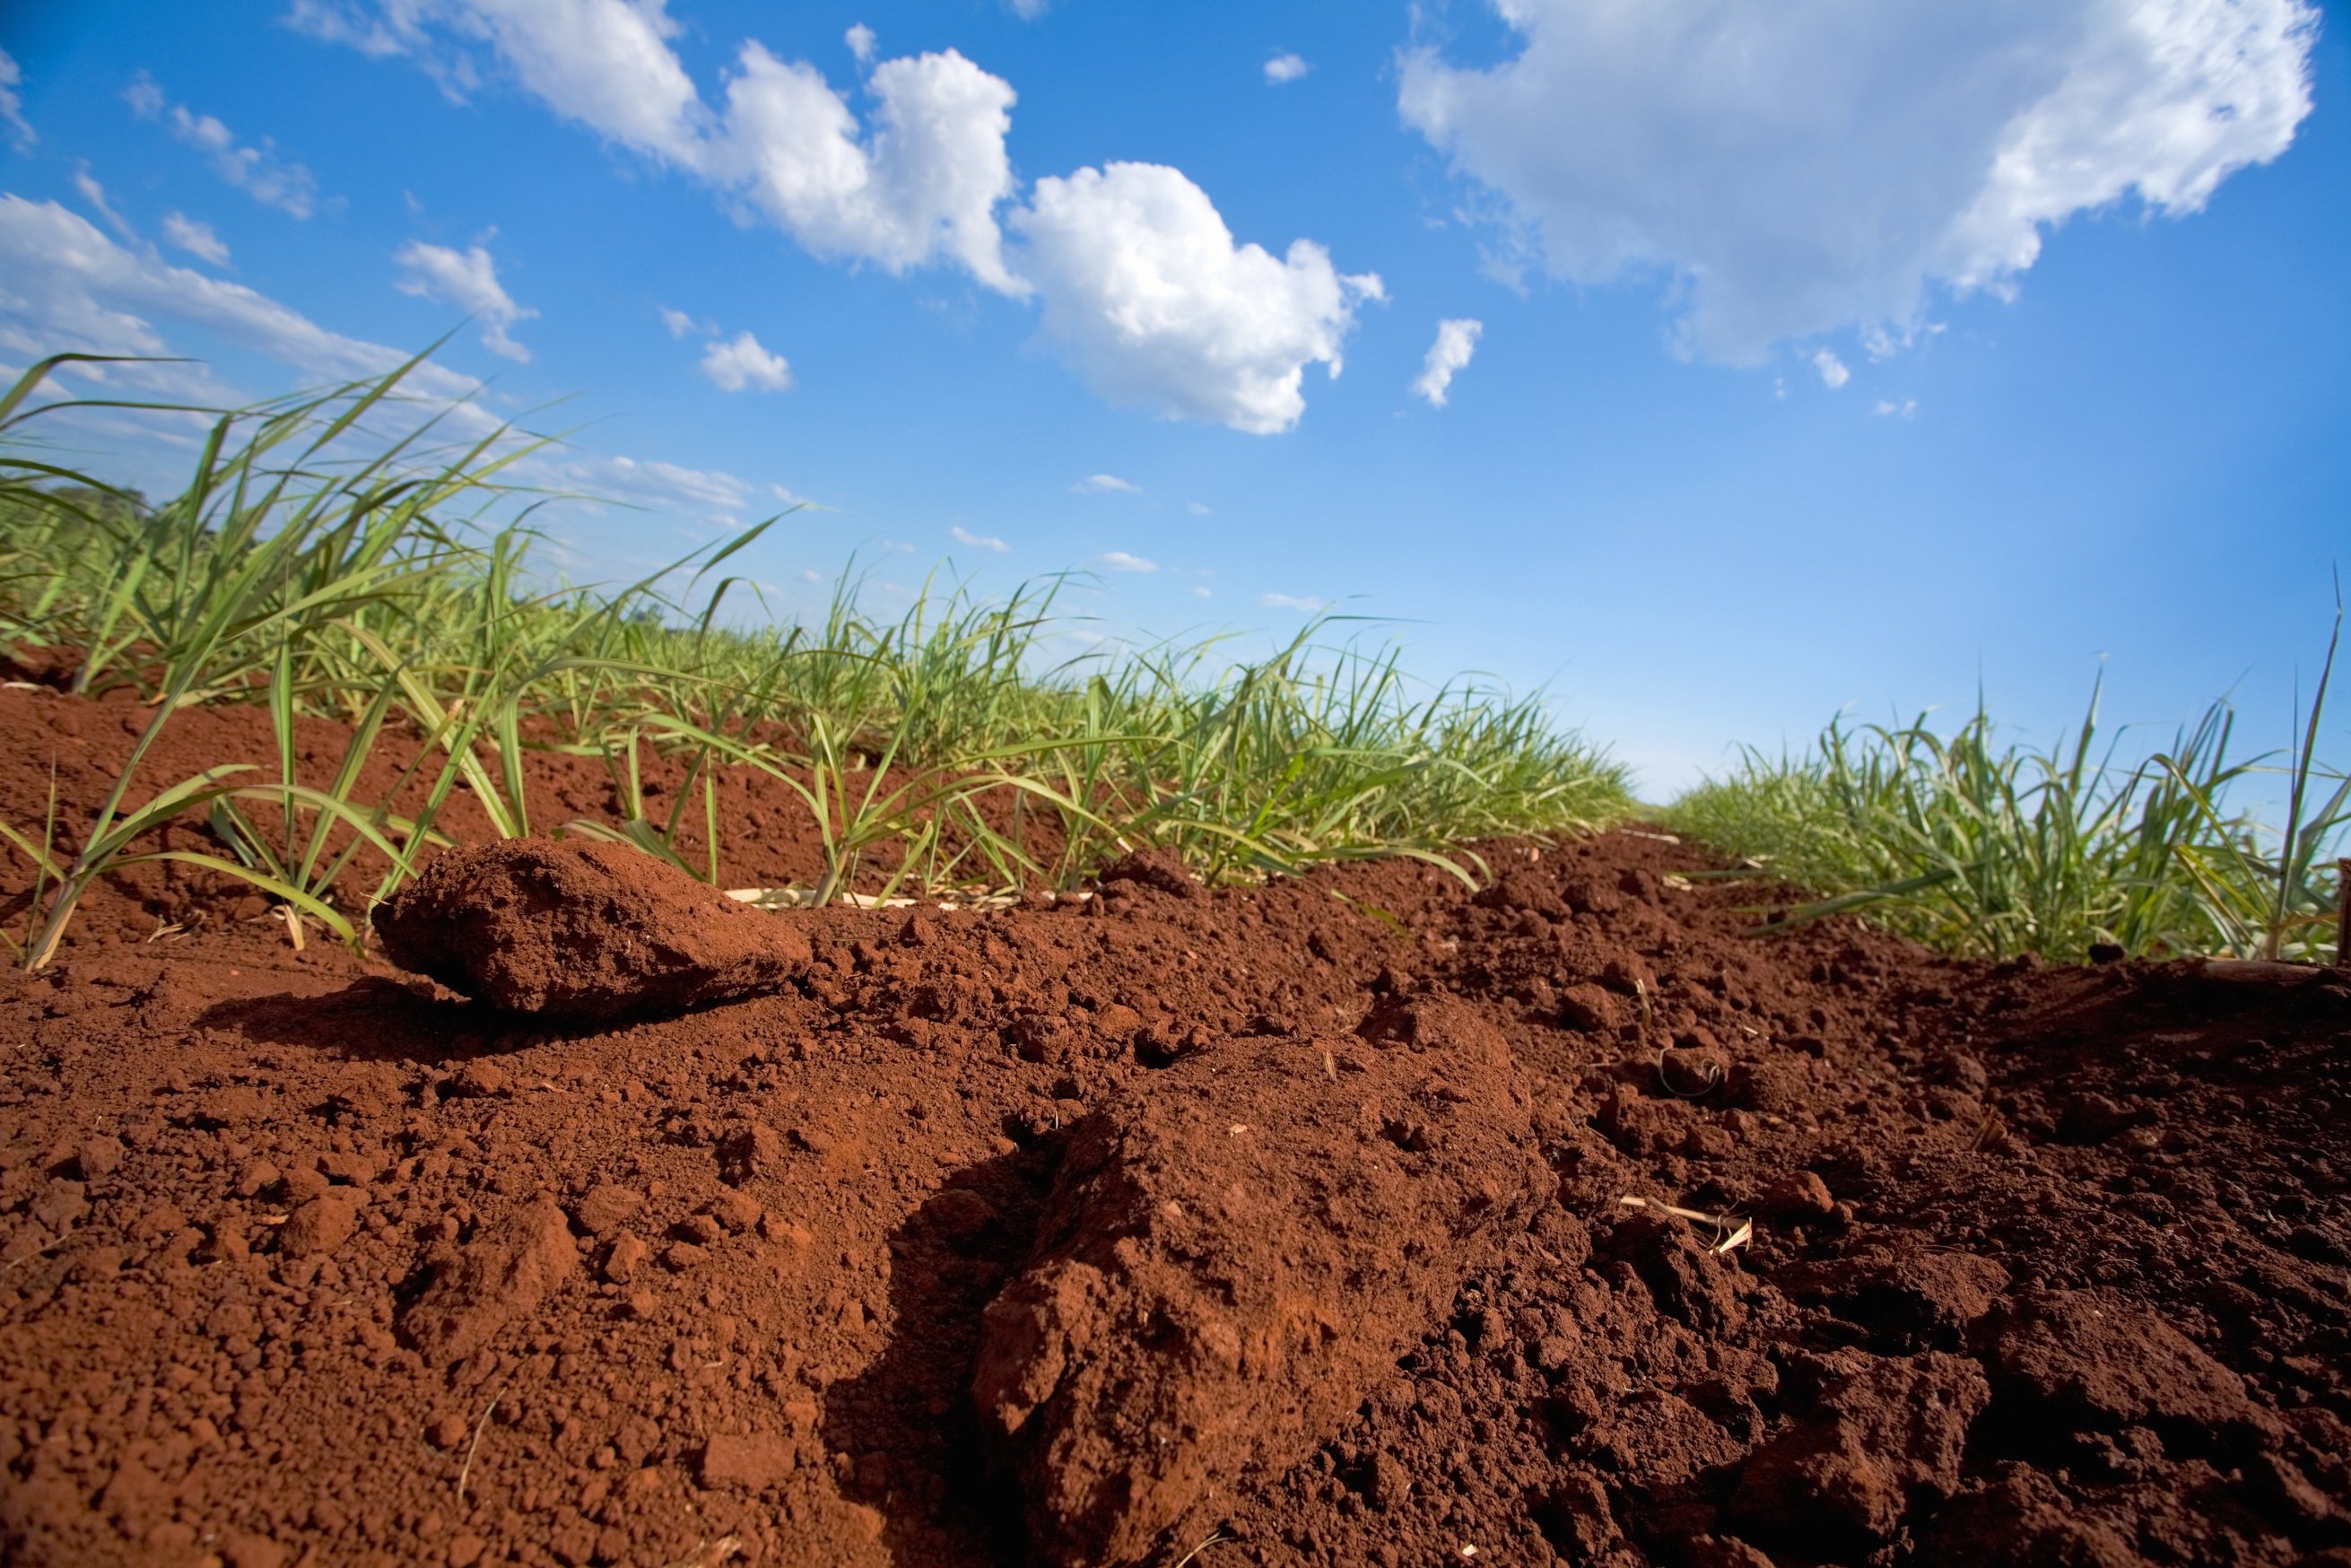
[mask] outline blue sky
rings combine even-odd
[[[1317,602],[1391,620],[1419,669],[1537,685],[1667,794],[1745,742],[1803,738],[1844,706],[1873,717],[1990,697],[2022,729],[2049,736],[2071,722],[2105,656],[2111,718],[2170,726],[2230,689],[2266,745],[2324,647],[2331,566],[2351,535],[2351,152],[2338,110],[2351,76],[2339,16],[2292,0],[1833,0],[1767,8],[1735,0],[1451,0],[1451,4],[743,4],[716,0],[25,0],[0,9],[0,361],[61,348],[193,354],[209,365],[116,373],[128,384],[221,396],[268,393],[360,371],[455,328],[434,387],[574,434],[543,476],[638,503],[559,517],[575,576],[620,579],[805,497],[750,557],[782,612],[809,606],[854,550],[885,595],[946,559],[987,590],[1069,567],[1099,576],[1069,602],[1114,632],[1290,631]],[[153,444],[131,467],[160,476],[178,459]]]

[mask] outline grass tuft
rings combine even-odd
[[[2100,747],[2098,691],[2069,745],[2046,749],[2001,742],[1984,706],[1946,736],[1920,719],[1899,728],[1832,722],[1807,753],[1773,756],[1750,748],[1729,775],[1692,789],[1664,813],[1672,829],[1753,863],[1751,873],[1812,891],[1818,899],[1776,916],[1775,930],[1830,914],[1853,911],[1947,953],[1999,958],[2031,953],[2077,963],[2109,947],[2132,956],[2222,956],[2322,962],[2333,957],[2338,874],[2328,858],[2351,824],[2351,779],[2315,758],[2342,621],[2340,600],[2316,691],[2297,711],[2296,738],[2284,751],[2237,758],[2233,712],[2218,702],[2162,750],[2126,763],[2111,742]],[[2284,818],[2274,827],[2231,805],[2257,777],[2285,779]]]

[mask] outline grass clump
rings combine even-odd
[[[1624,771],[1580,737],[1555,729],[1540,704],[1463,682],[1419,694],[1390,651],[1325,643],[1333,622],[1322,620],[1269,659],[1222,662],[1213,641],[1054,661],[1059,579],[990,601],[934,582],[898,617],[874,617],[845,577],[820,622],[739,624],[757,590],[726,566],[780,517],[624,588],[552,586],[533,567],[537,508],[557,499],[520,489],[513,470],[543,443],[502,426],[453,441],[451,422],[402,401],[412,363],[374,381],[214,415],[185,486],[157,505],[41,457],[26,423],[79,402],[28,401],[64,357],[38,364],[0,398],[0,643],[17,656],[45,649],[83,695],[128,687],[152,707],[144,733],[93,821],[5,825],[36,886],[20,959],[46,964],[87,889],[113,869],[163,855],[243,880],[289,912],[358,941],[368,912],[441,842],[443,807],[463,788],[502,837],[569,831],[623,840],[715,883],[725,874],[720,778],[750,768],[783,780],[807,809],[825,867],[807,903],[863,892],[1067,887],[1135,846],[1171,848],[1209,881],[1232,881],[1374,855],[1415,854],[1473,882],[1475,838],[1587,831],[1632,810]],[[160,784],[141,770],[158,736],[191,706],[266,705],[275,756],[223,758],[195,778]],[[533,821],[523,783],[534,750],[601,758],[622,807],[617,821]],[[298,725],[335,719],[348,738],[331,778],[297,780]],[[153,830],[193,815],[218,850],[155,849]],[[391,745],[404,760],[394,787],[368,799],[359,785],[372,754]],[[646,757],[684,771],[664,810],[647,811]]]
[[[1669,827],[1750,862],[1750,873],[1809,889],[1818,900],[1776,915],[1773,929],[1849,910],[1950,954],[2001,958],[2029,953],[2076,963],[2108,947],[2135,957],[2198,955],[2320,961],[2332,957],[2338,883],[2331,854],[2351,823],[2351,779],[2315,760],[2336,643],[2331,638],[2324,671],[2294,743],[2283,752],[2237,758],[2232,712],[2217,703],[2162,750],[2126,762],[2113,741],[2100,747],[2097,692],[2070,743],[2047,749],[2001,741],[1984,706],[1948,735],[1919,720],[1903,727],[1829,725],[1808,752],[1772,756],[1750,747],[1729,775],[1689,790],[1665,813]],[[2274,828],[2231,804],[2256,775],[2286,779],[2285,816]]]

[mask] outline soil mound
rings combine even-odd
[[[1444,1315],[1465,1273],[1486,1265],[1557,1183],[1537,1154],[1525,1095],[1514,1092],[1507,1052],[1440,1051],[1311,1039],[1209,1051],[1119,1096],[1074,1128],[1028,1269],[987,1307],[974,1392],[984,1423],[1000,1437],[1022,1482],[1033,1542],[1061,1564],[1125,1564],[1207,1536],[1229,1507],[1232,1490],[1287,1469]]]
[[[502,1009],[584,1023],[669,1013],[770,990],[804,970],[810,956],[806,937],[792,922],[741,905],[675,868],[632,847],[602,841],[521,840],[445,852],[376,911],[375,925],[392,962]]]

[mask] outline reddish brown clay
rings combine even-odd
[[[1016,1568],[1103,1552],[1203,1568],[1869,1565],[2342,1568],[2351,1549],[2351,977],[2287,967],[1959,965],[1840,920],[1756,940],[1751,884],[1684,879],[1706,856],[1635,831],[1567,845],[1485,844],[1499,883],[1476,898],[1429,867],[1396,861],[1212,893],[1139,862],[1085,899],[1000,912],[728,912],[733,926],[808,945],[740,1000],[659,1016],[636,984],[659,968],[599,927],[584,983],[559,944],[517,967],[517,998],[569,988],[626,1018],[566,1021],[467,1000],[318,938],[298,953],[257,899],[183,866],[146,865],[98,886],[50,972],[0,974],[0,1559],[35,1568]],[[99,805],[146,713],[134,703],[0,689],[0,819],[42,821],[54,758],[65,837]],[[812,830],[749,780],[727,779],[726,883],[773,884],[816,864]],[[196,709],[175,716],[151,784],[270,752],[266,715]],[[614,810],[591,763],[531,750],[517,760],[537,821]],[[624,914],[659,868],[618,849],[601,898]],[[298,762],[324,783],[345,733],[308,726]],[[1755,1221],[1745,1243],[1647,1203]],[[478,842],[488,822],[465,801],[444,823]],[[687,931],[716,906],[674,889]],[[552,931],[490,925],[520,952]],[[193,817],[169,841],[214,849]]]
[[[1059,1563],[1127,1564],[1208,1533],[1229,1507],[1232,1489],[1288,1469],[1439,1319],[1464,1273],[1487,1264],[1555,1182],[1535,1152],[1525,1095],[1514,1093],[1508,1049],[1489,1030],[1442,1048],[1340,1038],[1221,1044],[1123,1092],[1073,1129],[1029,1268],[987,1306],[974,1392],[983,1422],[1013,1453],[1035,1542]]]
[[[442,854],[376,911],[374,925],[391,961],[500,1009],[580,1023],[669,1013],[773,989],[806,968],[810,947],[797,923],[752,909],[631,845],[576,839],[509,841]]]

